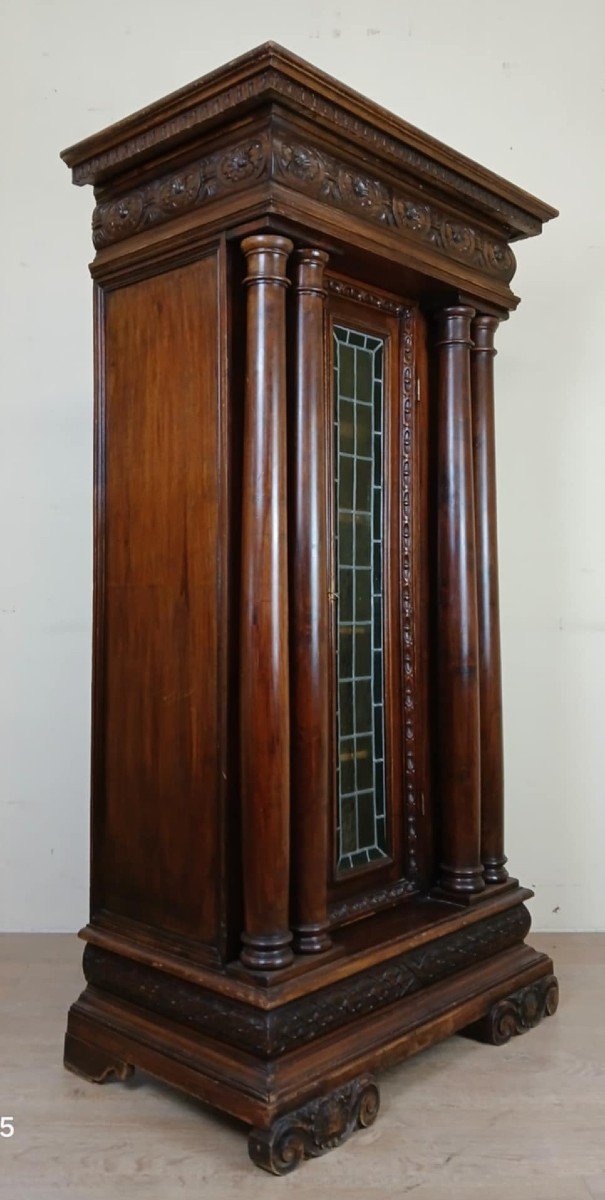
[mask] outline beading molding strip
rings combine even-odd
[[[407,311],[407,305],[401,302],[379,294],[366,288],[337,277],[327,275],[325,281],[327,290],[347,300],[351,300],[374,307],[383,312],[395,316],[400,316]]]
[[[278,45],[268,42],[191,84],[106,129],[63,151],[62,158],[72,169],[75,184],[97,184],[124,172],[135,164],[232,119],[249,110],[274,101],[308,115],[319,124],[336,131],[339,137],[371,150],[376,156],[406,169],[424,182],[430,182],[459,203],[462,198],[501,221],[506,236],[531,236],[540,232],[542,223],[558,215],[552,207],[434,139]]]
[[[508,245],[458,219],[451,213],[362,172],[343,159],[336,158],[315,146],[287,139],[267,131],[254,138],[217,151],[187,166],[144,184],[121,197],[99,203],[93,213],[93,243],[98,250],[209,204],[223,196],[259,180],[275,180],[338,209],[348,211],[367,222],[402,234],[441,252],[449,259],[463,262],[487,275],[508,283],[515,271],[515,258]]]
[[[414,489],[413,468],[415,456],[413,452],[415,417],[415,378],[414,313],[408,308],[403,315],[402,342],[402,485],[403,501],[401,578],[400,587],[403,654],[403,696],[406,834],[406,875],[416,883],[419,877],[418,851],[419,847],[418,817],[420,809],[417,778],[416,703],[416,615],[414,609],[414,580],[416,572],[414,568]]]

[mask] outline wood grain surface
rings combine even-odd
[[[73,935],[0,935],[0,1111],[15,1118],[15,1136],[0,1142],[0,1197],[4,1200],[143,1200],[198,1200],[201,1195],[217,1200],[255,1200],[283,1188],[301,1200],[365,1198],[388,1200],[413,1194],[414,1200],[550,1200],[603,1200],[605,1193],[605,1041],[601,1004],[605,986],[605,935],[541,935],[533,939],[538,948],[556,958],[563,999],[556,1019],[545,1021],[528,1035],[496,1049],[455,1036],[381,1075],[381,1115],[376,1125],[280,1184],[262,1176],[249,1161],[239,1125],[138,1071],[130,1082],[96,1087],[64,1071],[61,1060],[65,1009],[81,983],[80,945]]]

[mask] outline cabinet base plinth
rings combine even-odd
[[[149,968],[115,954],[103,955],[90,945],[84,957],[88,986],[69,1012],[65,1065],[90,1080],[101,1081],[113,1074],[122,1080],[137,1066],[251,1126],[250,1154],[254,1162],[271,1173],[285,1174],[305,1159],[322,1154],[374,1120],[380,1103],[373,1074],[459,1031],[498,1044],[556,1011],[557,987],[551,960],[520,941],[530,921],[526,910],[518,905],[511,911],[493,916],[394,957],[385,951],[384,960],[341,979],[343,957],[334,962],[334,981],[290,1000],[268,1002],[267,989],[249,990],[247,997],[226,995],[224,976],[221,995],[165,976],[166,994]]]

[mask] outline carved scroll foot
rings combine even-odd
[[[485,1017],[460,1031],[466,1036],[495,1045],[502,1045],[509,1041],[512,1036],[521,1034],[536,1026],[543,1017],[554,1014],[557,1008],[559,992],[557,978],[553,975],[548,975],[496,1002]]]
[[[291,1172],[307,1158],[319,1156],[340,1145],[358,1128],[370,1126],[375,1120],[379,1111],[380,1099],[376,1080],[370,1075],[364,1075],[329,1094],[311,1101],[299,1109],[280,1117],[269,1130],[253,1129],[249,1136],[249,1154],[254,1164],[271,1173],[281,1175]]]
[[[111,1057],[106,1051],[81,1040],[68,1033],[65,1039],[64,1064],[67,1069],[92,1082],[103,1083],[112,1077],[121,1082],[130,1077],[134,1071],[134,1067],[130,1064]]]

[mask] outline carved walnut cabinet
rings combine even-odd
[[[249,1154],[262,1168],[282,1174],[374,1121],[380,1104],[375,1071],[457,1031],[499,1044],[555,1010],[558,991],[550,960],[526,945],[528,895],[505,867],[494,446],[494,343],[498,325],[515,307],[513,241],[538,234],[555,210],[403,122],[274,44],[267,44],[64,152],[75,182],[95,191],[96,464],[91,913],[83,936],[86,988],[69,1012],[65,1065],[89,1079],[124,1078],[137,1065],[250,1125]]]

